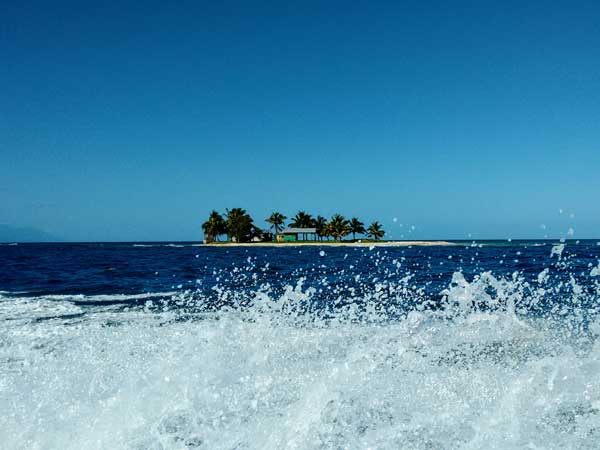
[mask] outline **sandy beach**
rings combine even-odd
[[[278,247],[313,246],[351,247],[395,247],[418,246],[453,246],[458,244],[446,241],[393,241],[371,242],[330,242],[324,241],[322,242],[287,242],[283,243],[277,242],[265,242],[243,243],[219,243],[201,244],[206,246],[219,247]]]

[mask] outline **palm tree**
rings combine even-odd
[[[208,220],[202,224],[202,228],[205,236],[206,242],[218,241],[220,235],[226,232],[225,222],[223,218],[217,211],[213,210],[210,214]]]
[[[304,228],[310,228],[313,224],[313,219],[311,215],[301,210],[292,218],[292,222],[288,225],[291,227]],[[306,241],[306,233],[303,233],[304,238]]]
[[[328,224],[330,228],[330,232],[334,239],[338,241],[343,237],[350,233],[350,226],[349,221],[339,214],[335,214],[331,219]]]
[[[323,237],[327,235],[324,233],[327,222],[326,218],[322,216],[318,215],[313,221],[313,224],[316,229],[316,233],[320,241]]]
[[[329,239],[332,235],[332,229],[331,224],[330,222],[326,222],[321,231],[321,236],[325,238],[328,242]]]
[[[282,214],[278,212],[275,212],[271,214],[269,218],[265,219],[266,222],[272,225],[270,228],[274,228],[275,234],[275,240],[277,240],[277,236],[279,232],[279,227],[284,224],[284,221],[288,218]]]
[[[369,227],[367,231],[367,235],[375,240],[379,240],[380,239],[384,236],[385,232],[382,228],[382,226],[379,222],[375,221]]]
[[[312,216],[304,211],[300,211],[292,218],[292,222],[290,224],[291,227],[300,227],[305,228],[310,226],[312,222]]]
[[[237,242],[242,242],[246,240],[249,240],[253,230],[253,220],[243,208],[233,208],[230,210],[226,210],[226,231],[231,240]]]
[[[364,225],[365,224],[358,219],[358,218],[354,217],[349,221],[350,230],[353,235],[353,240],[356,240],[356,233],[360,233],[362,234],[366,232]]]

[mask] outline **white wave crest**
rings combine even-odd
[[[438,311],[414,310],[400,320],[380,321],[376,303],[360,313],[355,305],[346,305],[344,313],[332,318],[296,313],[294,306],[311,299],[315,288],[304,288],[301,280],[274,298],[267,290],[255,292],[253,305],[247,309],[227,309],[192,320],[182,320],[176,309],[131,311],[95,315],[85,322],[54,323],[43,321],[6,326],[0,336],[0,404],[5,408],[0,418],[0,440],[6,448],[119,449],[394,449],[594,449],[600,447],[600,344],[559,328],[547,319],[522,318],[515,313],[523,299],[519,279],[498,279],[484,272],[470,282],[457,272],[445,293],[444,308]],[[53,302],[72,314],[84,308],[67,297],[29,299],[37,308]],[[247,295],[222,291],[221,296]],[[7,318],[7,309],[1,309],[0,318]]]

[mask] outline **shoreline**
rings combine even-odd
[[[374,242],[345,242],[295,242],[291,243],[271,242],[262,242],[232,243],[229,242],[201,244],[202,246],[211,247],[289,247],[312,246],[350,247],[395,247],[418,246],[456,246],[460,244],[447,241],[396,241]]]

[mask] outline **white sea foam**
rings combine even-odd
[[[105,294],[89,295],[77,294],[55,295],[31,296],[19,297],[19,295],[27,294],[27,291],[12,292],[6,291],[0,291],[0,302],[7,301],[22,301],[26,302],[39,301],[60,301],[84,303],[85,302],[107,302],[148,299],[169,297],[175,295],[178,291],[152,292],[148,293],[126,294]]]
[[[562,255],[563,252],[565,248],[565,244],[563,243],[559,243],[561,244],[554,244],[551,250],[551,257],[556,256],[557,256],[558,259],[561,259]]]
[[[412,311],[399,320],[386,320],[376,301],[380,291],[374,288],[372,305],[363,311],[350,303],[331,318],[300,312],[297,306],[315,295],[315,288],[304,288],[301,280],[276,297],[266,289],[249,294],[219,289],[221,297],[253,296],[253,307],[233,308],[182,320],[177,309],[86,312],[87,308],[64,296],[0,301],[0,406],[0,441],[5,448],[16,449],[346,449],[596,449],[600,447],[600,345],[551,320],[527,318],[515,313],[524,301],[523,284],[518,278],[497,279],[488,271],[471,280],[456,272],[444,293],[444,308],[436,311]],[[87,320],[49,320],[25,323],[21,320],[50,305],[67,314],[85,313]]]
[[[28,323],[45,319],[59,319],[84,313],[82,307],[91,304],[102,306],[103,302],[109,305],[120,302],[125,303],[133,301],[158,299],[171,297],[177,293],[173,292],[130,294],[92,295],[60,295],[30,296],[24,297],[12,292],[10,297],[6,291],[0,294],[0,320],[19,321]],[[104,306],[104,311],[109,310]]]

